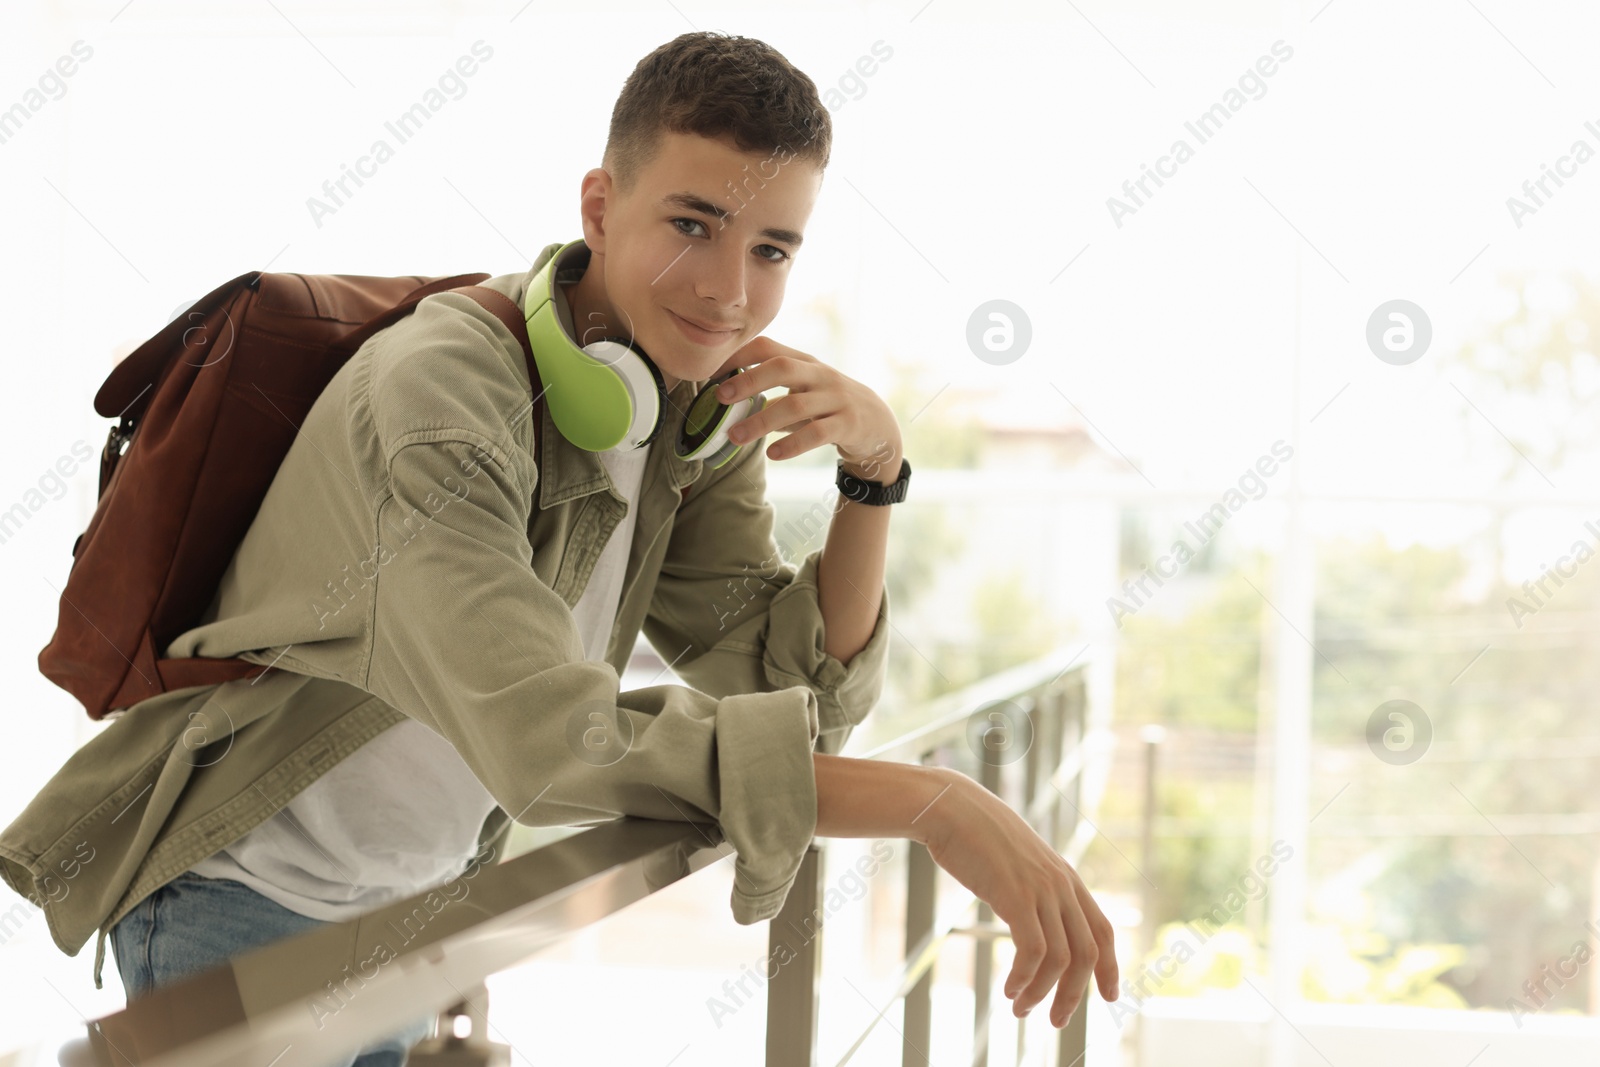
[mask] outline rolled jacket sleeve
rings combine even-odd
[[[765,436],[743,448],[734,460],[705,479],[680,507],[643,630],[647,638],[683,679],[700,691],[719,696],[804,686],[816,696],[819,716],[818,751],[836,755],[879,700],[886,676],[890,606],[887,585],[882,586],[879,614],[867,644],[846,664],[824,650],[825,621],[820,608],[817,579],[822,549],[810,551],[798,565],[784,561],[773,534],[775,512],[766,498]],[[820,498],[800,521],[827,529],[832,515],[827,498]]]
[[[741,925],[769,919],[780,910],[816,828],[816,797],[812,753],[819,734],[820,699],[812,689],[797,684],[717,695],[679,685],[658,685],[624,692],[611,664],[587,660],[569,606],[533,572],[526,528],[536,475],[518,470],[492,442],[452,429],[450,439],[412,441],[395,449],[389,459],[390,493],[376,511],[379,571],[371,604],[371,642],[363,688],[446,737],[511,818],[528,825],[583,825],[626,816],[714,823],[737,851],[731,910]]]

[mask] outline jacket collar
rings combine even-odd
[[[605,490],[621,504],[627,500],[615,488],[599,454],[575,446],[560,433],[546,403],[542,405],[539,444],[539,505],[542,510],[578,497]],[[694,396],[710,379],[698,381],[681,381],[669,394],[669,405],[663,416],[662,425],[651,445],[643,482],[646,487],[654,486],[665,477],[675,491],[696,480],[702,471],[704,460],[686,461],[678,458],[673,447],[674,440]]]

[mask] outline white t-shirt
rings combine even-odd
[[[188,869],[203,876],[236,880],[292,911],[320,920],[341,921],[444,883],[462,871],[476,852],[482,823],[497,804],[447,739],[409,717],[387,728],[307,786],[275,814],[220,851]],[[636,503],[650,446],[598,454],[618,490],[630,504],[608,540],[573,611],[588,660],[604,659],[618,606],[637,513]]]

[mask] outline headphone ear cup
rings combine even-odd
[[[670,406],[670,398],[660,371],[652,361],[640,351],[635,350],[639,361],[647,369],[652,378],[654,402],[649,406],[655,414],[647,419],[648,429],[637,447],[641,447],[652,442],[658,437],[665,420],[664,415]]]
[[[713,470],[717,469],[733,458],[739,451],[741,446],[730,441],[725,444],[713,454],[703,457],[706,467]]]
[[[664,421],[664,413],[669,406],[669,397],[660,371],[644,352],[624,338],[609,338],[586,345],[582,350],[584,354],[610,368],[624,384],[632,406],[632,420],[626,435],[615,447],[621,451],[645,446],[656,438]]]
[[[678,431],[675,449],[677,457],[684,460],[702,459],[712,470],[720,467],[740,451],[741,446],[729,440],[726,433],[732,425],[766,408],[766,397],[759,393],[734,402],[730,405],[719,402],[714,393],[718,385],[744,371],[742,367],[732,372],[709,382],[694,399],[687,415]]]

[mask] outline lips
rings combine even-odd
[[[725,325],[708,323],[671,312],[673,314],[687,322],[704,330],[710,332],[731,332],[738,327],[732,324]]]
[[[724,326],[715,330],[682,315],[678,315],[674,310],[667,309],[667,313],[685,339],[707,349],[720,349],[731,341],[740,331],[733,326]]]

